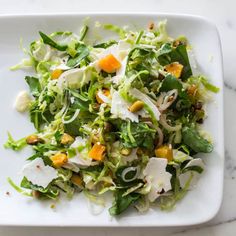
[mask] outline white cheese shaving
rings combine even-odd
[[[114,118],[120,118],[124,120],[127,119],[129,119],[134,122],[138,122],[138,115],[137,113],[133,113],[128,110],[128,109],[131,104],[127,102],[120,96],[119,92],[115,91],[112,96],[111,109],[111,114],[112,114]]]
[[[23,168],[22,173],[32,184],[46,188],[51,181],[57,178],[57,171],[53,168],[50,166],[46,166],[43,161],[42,158],[36,158],[36,159],[26,164]]]
[[[168,172],[166,170],[167,163],[167,159],[163,158],[159,158],[153,157],[151,158],[150,158],[148,163],[144,170],[143,169],[143,174],[147,182],[147,185],[151,186],[150,187],[150,191],[148,194],[148,199],[152,202],[154,202],[156,198],[160,197],[160,193],[163,189],[166,192],[170,190],[171,190],[171,184],[170,180],[172,175]]]
[[[87,140],[81,137],[76,137],[75,141],[71,144],[70,148],[72,148],[76,151],[76,155],[73,157],[69,158],[68,163],[79,164],[77,165],[86,166],[90,166],[92,162],[92,159],[88,157],[88,147],[87,149],[86,144]],[[82,147],[82,150],[78,150],[81,149]]]
[[[17,96],[15,101],[15,105],[14,106],[18,112],[26,112],[24,111],[28,110],[29,106],[31,102],[31,98],[27,91],[21,91]]]

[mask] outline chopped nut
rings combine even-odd
[[[195,96],[195,95],[197,91],[197,86],[193,84],[192,86],[191,84],[190,88],[189,86],[187,90],[188,95]]]
[[[71,178],[71,182],[76,185],[80,187],[84,187],[83,186],[82,184],[83,182],[82,178],[78,175],[77,174],[73,174]]]
[[[132,150],[129,148],[122,148],[120,152],[122,155],[126,156],[130,155],[130,154]]]
[[[150,22],[148,28],[149,30],[153,30],[154,28],[154,23],[152,22]]]
[[[31,135],[27,137],[26,140],[27,144],[31,145],[35,145],[41,142],[43,142],[42,138],[41,140],[37,135]]]
[[[129,108],[129,111],[133,113],[139,111],[144,107],[144,103],[143,102],[138,100],[139,101],[134,102]]]
[[[35,198],[39,198],[40,196],[40,192],[36,190],[32,190],[32,196]]]
[[[172,146],[170,145],[165,145],[161,146],[156,149],[155,150],[155,155],[159,158],[165,158],[169,161],[173,160],[173,153]]]
[[[66,133],[64,133],[61,138],[61,144],[65,145],[70,144],[74,142],[74,138],[68,134]]]
[[[68,159],[67,155],[65,153],[61,153],[59,152],[49,158],[52,160],[53,164],[54,167],[58,168],[62,166],[66,163],[67,163]]]

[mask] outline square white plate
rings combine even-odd
[[[72,14],[68,15],[44,15],[22,16],[6,16],[0,17],[0,99],[1,116],[0,121],[0,225],[56,226],[166,226],[189,225],[205,222],[214,217],[220,206],[222,197],[223,181],[224,150],[223,129],[223,99],[222,60],[220,42],[216,27],[203,18],[191,16],[160,14]],[[81,193],[70,201],[65,199],[59,200],[54,211],[50,207],[51,202],[41,202],[22,196],[10,187],[6,180],[9,175],[18,184],[20,183],[19,172],[30,151],[26,150],[18,153],[4,149],[3,145],[7,138],[7,131],[10,131],[15,138],[23,137],[32,132],[33,128],[26,116],[17,113],[13,108],[14,99],[19,91],[28,88],[23,78],[28,72],[21,71],[13,72],[9,71],[9,67],[17,63],[24,56],[19,47],[20,38],[22,38],[25,46],[35,39],[39,38],[38,31],[40,30],[47,33],[66,30],[78,32],[86,16],[90,16],[90,22],[113,23],[121,26],[128,25],[137,29],[141,27],[147,27],[148,23],[152,21],[156,22],[164,19],[168,20],[167,28],[170,35],[174,37],[185,34],[194,48],[198,65],[203,74],[207,75],[215,85],[221,88],[220,93],[215,96],[215,101],[208,108],[208,118],[205,124],[206,129],[213,135],[215,147],[214,152],[204,157],[206,164],[206,170],[195,189],[189,192],[185,198],[177,204],[176,209],[170,212],[163,212],[158,209],[151,209],[147,214],[140,214],[132,210],[118,218],[111,218],[106,208],[99,216],[91,215],[86,202]],[[10,191],[10,197],[5,193]],[[109,201],[107,207],[111,206]],[[104,34],[104,38],[109,35]]]

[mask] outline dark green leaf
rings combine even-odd
[[[125,196],[121,196],[124,194],[125,190],[116,190],[115,193],[115,199],[112,206],[109,210],[110,215],[118,215],[125,211],[130,205],[138,200],[141,196],[140,194],[136,193],[131,193]]]
[[[191,166],[184,168],[182,172],[183,173],[190,171],[194,171],[200,174],[203,172],[203,168],[199,166]]]
[[[57,43],[48,36],[42,32],[40,30],[39,33],[44,43],[51,46],[51,47],[55,48],[60,51],[64,51],[66,50],[68,46],[66,45],[61,45]]]
[[[41,89],[41,85],[38,78],[27,76],[26,75],[25,79],[27,83],[29,86],[31,94],[35,97],[38,97],[40,95]]]
[[[163,81],[161,86],[160,88],[160,92],[167,92],[174,89],[177,89],[180,94],[182,91],[183,86],[182,85],[180,81],[170,74],[168,74]]]
[[[169,53],[167,49],[167,53],[161,53],[163,54],[158,57],[160,64],[164,66],[173,62],[178,62],[184,66],[181,76],[182,79],[185,80],[189,78],[192,74],[191,66],[190,65],[186,48],[186,45],[180,45],[175,48],[172,49]]]
[[[212,152],[213,148],[213,145],[207,141],[207,140],[200,136],[196,129],[188,127],[184,127],[182,130],[182,135],[184,144],[185,144],[191,148],[193,150],[198,153],[199,152],[207,153]]]

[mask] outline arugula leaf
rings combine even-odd
[[[51,46],[51,47],[55,48],[60,51],[64,51],[66,50],[68,46],[66,45],[61,45],[52,40],[50,37],[43,33],[44,32],[39,31],[39,33],[44,43]]]
[[[26,76],[25,79],[27,83],[29,86],[31,94],[35,97],[38,97],[40,95],[41,89],[41,85],[38,78],[33,77],[29,76]]]
[[[175,48],[174,47],[171,51],[167,50],[169,48],[167,47],[166,49],[167,53],[163,53],[159,56],[158,57],[160,64],[164,66],[173,62],[178,62],[184,66],[181,76],[181,77],[184,81],[188,79],[192,74],[191,66],[190,65],[186,48],[186,45],[180,45]]]
[[[87,45],[81,44],[80,44],[77,49],[77,53],[75,57],[74,58],[70,58],[67,63],[67,66],[72,67],[77,67],[83,59],[87,57],[89,54],[89,49],[85,46]]]
[[[125,193],[125,190],[121,189],[115,191],[115,199],[111,208],[109,208],[109,211],[110,215],[118,215],[125,211],[130,205],[138,200],[141,196],[141,194],[135,193],[133,192],[125,196],[122,195]]]
[[[196,129],[188,127],[184,127],[182,130],[183,143],[190,147],[193,150],[198,153],[199,152],[208,153],[212,152],[213,148],[213,145],[207,141],[207,140],[200,136]]]
[[[24,177],[21,182],[20,186],[24,188],[33,190],[37,191],[41,192],[40,193],[39,197],[42,198],[47,198],[55,200],[59,194],[59,190],[55,187],[54,187],[49,184],[50,185],[46,188],[43,188],[43,187],[32,184],[26,177]]]
[[[27,145],[26,140],[26,138],[22,138],[18,140],[14,140],[11,134],[8,131],[8,139],[6,143],[4,145],[5,148],[13,149],[14,151],[18,151],[22,149]]]
[[[123,146],[128,148],[143,147],[149,149],[153,149],[155,136],[156,131],[148,126],[147,124],[143,123],[136,123],[128,121],[121,124],[120,130],[119,135],[120,133],[120,138],[123,145]]]
[[[81,120],[78,118],[76,119],[70,123],[64,124],[64,131],[70,135],[77,136],[81,134],[80,130],[79,130],[82,124]]]

